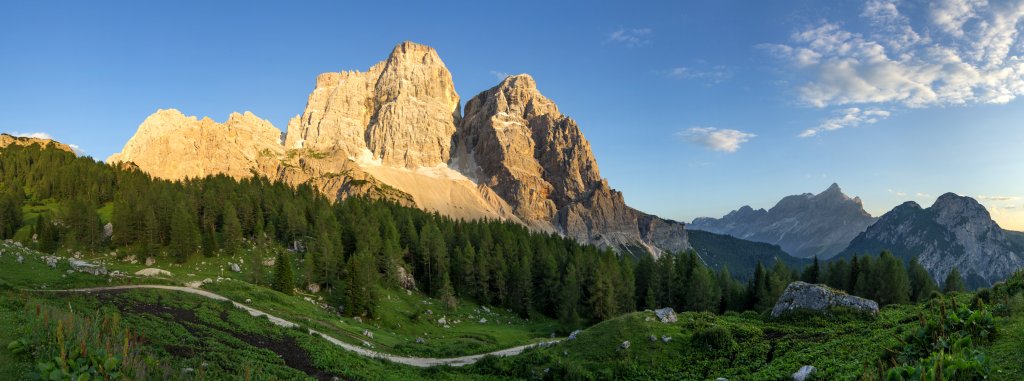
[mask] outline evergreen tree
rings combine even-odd
[[[374,316],[378,302],[378,298],[376,289],[379,275],[376,269],[374,257],[371,253],[365,250],[360,250],[349,258],[346,274],[347,278],[347,311],[352,316]]]
[[[943,284],[943,292],[947,294],[953,292],[961,292],[965,291],[964,281],[958,269],[959,268],[954,267],[948,274]]]
[[[295,282],[293,267],[290,255],[282,251],[279,251],[275,263],[275,268],[274,281],[272,285],[273,289],[289,295],[293,293]]]
[[[773,305],[768,284],[768,275],[763,265],[758,261],[753,277],[748,284],[746,295],[747,301],[747,308],[756,311],[765,311]]]
[[[708,311],[713,312],[718,310],[721,300],[721,293],[710,270],[702,266],[699,266],[692,270],[690,277],[686,309],[692,311]]]
[[[223,246],[228,255],[234,255],[238,253],[241,248],[243,237],[242,227],[235,207],[232,202],[227,202],[224,207],[223,215]]]
[[[881,254],[877,266],[875,283],[877,284],[877,300],[880,305],[899,304],[904,304],[910,301],[911,293],[911,287],[907,272],[904,268],[901,261],[887,251]]]
[[[12,238],[17,231],[21,226],[23,217],[22,212],[22,206],[23,202],[13,191],[7,190],[0,194],[0,239],[5,239]]]
[[[200,234],[190,212],[185,203],[180,203],[175,209],[171,223],[170,242],[170,251],[178,263],[185,263],[190,257],[198,252],[200,243]]]
[[[805,268],[804,272],[801,277],[801,280],[808,283],[815,284],[822,283],[820,278],[821,272],[818,257],[814,255],[812,264]]]
[[[573,263],[569,263],[566,267],[564,276],[562,280],[561,293],[560,295],[559,320],[564,327],[568,329],[573,329],[580,326],[580,317],[578,309],[580,302],[580,289],[579,276],[576,267]]]
[[[911,289],[911,301],[916,302],[927,300],[934,291],[938,291],[938,288],[934,280],[927,271],[918,261],[916,257],[909,262],[908,273]]]

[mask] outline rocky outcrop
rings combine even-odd
[[[831,308],[841,307],[877,315],[879,307],[877,302],[867,299],[846,294],[823,285],[813,284],[797,281],[789,284],[784,291],[771,311],[771,317],[778,317],[788,312],[796,310],[825,311]]]
[[[13,145],[24,146],[38,145],[43,148],[52,146],[58,149],[73,153],[76,153],[71,147],[65,144],[48,139],[14,136],[5,133],[0,135],[0,148],[2,148]]]
[[[106,161],[110,163],[129,162],[156,177],[174,180],[199,177],[216,174],[223,174],[236,178],[251,177],[254,170],[259,170],[261,159],[280,157],[284,153],[280,143],[281,133],[270,123],[248,112],[243,114],[232,113],[223,124],[206,117],[199,119],[193,116],[186,116],[176,109],[160,110],[146,118],[121,152],[110,156]]]
[[[972,198],[946,193],[938,198],[930,208],[923,208],[915,202],[908,202],[898,206],[884,215],[873,225],[853,240],[843,254],[844,259],[856,255],[875,255],[884,250],[889,250],[896,256],[906,261],[915,257],[929,272],[940,283],[955,266],[966,278],[967,285],[972,288],[989,286],[1005,278],[1024,266],[1024,247],[1008,233],[996,224],[985,207]]]
[[[305,111],[290,122],[285,146],[289,148],[340,149],[352,157],[358,157],[368,150],[372,160],[380,160],[383,165],[411,168],[446,164],[450,157],[451,142],[459,117],[459,97],[455,90],[451,75],[433,48],[409,42],[405,42],[395,47],[387,59],[373,66],[366,72],[348,71],[321,74],[317,78],[315,88],[309,97]]]
[[[877,220],[865,211],[861,200],[857,197],[851,198],[844,194],[838,184],[832,184],[828,189],[816,195],[806,194],[785,197],[769,210],[756,209],[746,206],[731,212],[720,219],[708,218],[697,218],[687,228],[695,230],[702,230],[720,234],[726,234],[743,239],[780,245],[784,251],[798,257],[811,257],[816,256],[822,259],[830,258],[845,249],[852,239]]]

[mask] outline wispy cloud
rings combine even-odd
[[[629,47],[637,47],[647,45],[651,43],[651,35],[653,34],[653,30],[645,27],[639,28],[624,28],[620,27],[620,28],[610,33],[607,38],[607,41],[615,43],[623,44]]]
[[[907,196],[907,192],[895,191],[892,189],[887,189],[887,192],[893,194],[897,195],[895,196],[903,197]]]
[[[876,108],[872,108],[864,110],[860,108],[855,107],[844,109],[839,111],[837,116],[825,120],[817,126],[806,130],[799,134],[798,136],[803,138],[815,136],[823,132],[832,131],[849,127],[855,127],[866,124],[873,124],[890,116],[890,112]]]
[[[694,144],[699,145],[712,150],[730,153],[736,152],[745,143],[757,135],[732,129],[721,129],[713,127],[694,127],[676,133],[677,136]]]
[[[920,192],[915,193],[915,197],[922,198],[929,198],[933,197],[929,194]]]
[[[982,0],[940,0],[931,5],[927,12],[903,13],[904,5],[897,0],[868,0],[859,16],[867,23],[824,21],[793,33],[787,43],[759,45],[789,63],[804,79],[796,81],[796,89],[803,102],[818,107],[857,104],[896,104],[908,107],[924,107],[981,103],[1005,104],[1024,93],[1024,39],[1018,26],[1024,23],[1024,2],[990,2]],[[861,31],[850,29],[847,25],[865,25]]]
[[[664,76],[672,79],[691,80],[700,80],[712,85],[726,81],[732,78],[733,74],[725,65],[718,65],[708,69],[697,69],[689,67],[678,67],[672,68],[664,72]]]
[[[976,198],[983,201],[991,201],[1000,202],[1011,201],[1015,201],[1021,198],[1017,196],[1003,196],[997,195],[995,196],[981,195]]]

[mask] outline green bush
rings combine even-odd
[[[691,339],[691,343],[695,346],[703,349],[725,351],[731,351],[734,347],[736,343],[732,334],[728,329],[720,326],[714,326],[701,329],[694,333]]]

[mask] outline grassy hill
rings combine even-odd
[[[795,269],[800,269],[812,262],[806,259],[793,257],[784,251],[777,245],[745,240],[726,235],[697,230],[687,230],[690,243],[702,258],[706,261],[707,265],[715,269],[719,269],[726,265],[737,279],[746,280],[752,275],[758,262],[769,268],[775,261],[781,261],[788,266]]]

